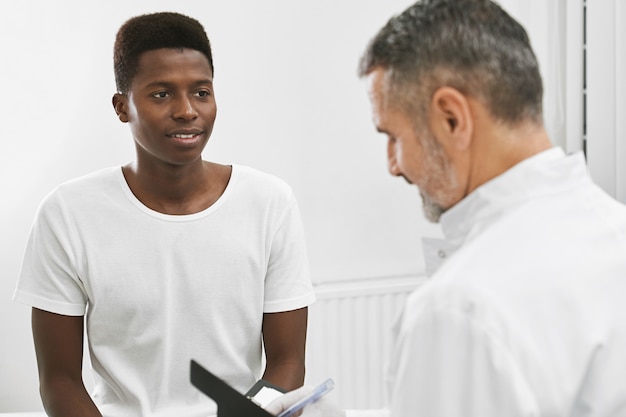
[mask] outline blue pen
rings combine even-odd
[[[296,413],[301,410],[306,406],[317,401],[324,395],[330,391],[334,386],[334,381],[329,378],[317,387],[307,396],[281,412],[277,417],[291,417]]]

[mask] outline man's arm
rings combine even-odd
[[[292,390],[303,385],[305,370],[305,351],[308,309],[307,307],[295,310],[277,313],[265,313],[263,317],[263,335],[266,357],[266,367],[263,379],[288,390]]]
[[[84,320],[83,316],[67,316],[56,314],[33,308],[32,313],[32,327],[34,343],[38,366],[41,398],[47,414],[52,417],[69,417],[78,416],[85,417],[102,417],[84,386],[82,377],[83,339],[83,328]]]

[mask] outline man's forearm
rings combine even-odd
[[[43,404],[47,414],[51,417],[102,417],[102,416],[82,383],[78,383],[68,378],[59,377],[46,381],[41,381],[40,392]]]
[[[305,373],[305,367],[304,362],[289,362],[273,365],[268,365],[262,378],[268,381],[287,390],[292,390],[303,385]]]

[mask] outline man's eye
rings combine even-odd
[[[199,97],[209,97],[211,94],[211,92],[207,90],[201,90],[196,93]]]
[[[158,92],[153,94],[153,97],[158,98],[165,98],[169,95],[168,94],[167,92]]]

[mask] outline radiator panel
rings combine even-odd
[[[332,398],[344,408],[356,409],[371,408],[381,408],[386,405],[387,395],[384,380],[384,368],[390,353],[391,345],[391,330],[408,294],[422,283],[423,279],[412,277],[385,278],[316,285],[317,302],[309,308],[309,322],[307,342],[307,384],[316,385],[328,377],[332,377],[336,383]]]

